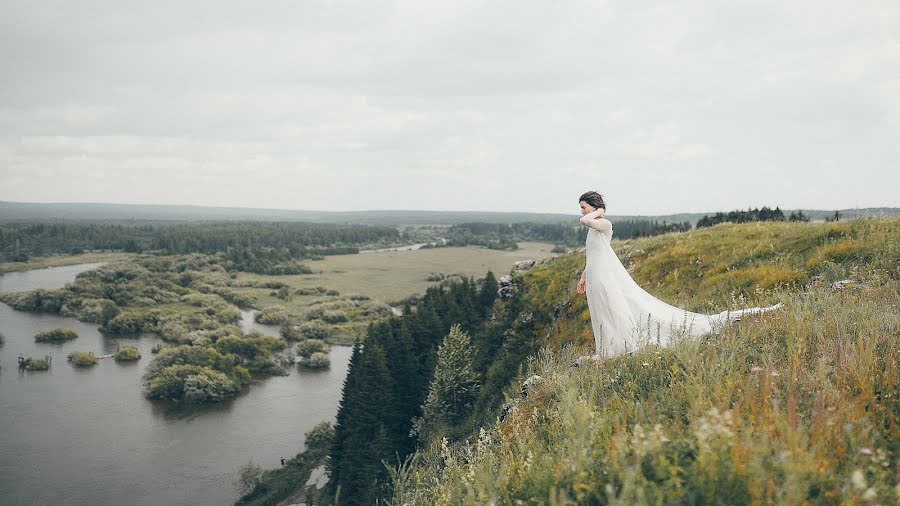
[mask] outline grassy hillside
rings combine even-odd
[[[793,504],[896,503],[900,496],[896,475],[900,453],[900,396],[896,387],[900,374],[900,219],[866,218],[838,223],[727,224],[696,231],[613,244],[618,253],[628,249],[634,278],[654,295],[688,309],[711,312],[783,301],[784,309],[749,318],[720,334],[666,348],[648,347],[633,355],[582,368],[568,367],[575,357],[593,348],[587,304],[573,290],[584,255],[568,255],[547,261],[516,278],[519,294],[514,304],[533,321],[535,353],[528,359],[521,374],[505,386],[502,399],[516,406],[501,421],[498,398],[491,419],[484,419],[481,430],[464,441],[437,441],[396,472],[394,501],[398,504],[731,504],[764,503]],[[540,376],[525,398],[520,397],[520,381],[531,374]],[[846,279],[853,281],[836,290],[831,283]]]

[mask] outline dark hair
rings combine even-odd
[[[594,191],[589,191],[579,196],[579,202],[583,201],[596,209],[601,208],[605,210],[606,206],[602,195]]]

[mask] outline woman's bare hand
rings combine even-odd
[[[577,293],[582,295],[586,293],[586,283],[584,278],[581,278],[577,284]]]

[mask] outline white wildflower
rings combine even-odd
[[[857,468],[852,474],[851,478],[851,482],[854,488],[858,490],[862,490],[866,489],[867,485],[863,471]]]

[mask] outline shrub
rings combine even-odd
[[[298,332],[302,338],[317,340],[324,340],[330,336],[330,330],[326,325],[319,321],[313,321],[311,322],[304,323],[298,326]]]
[[[309,357],[299,363],[300,366],[308,368],[312,368],[317,369],[330,367],[330,360],[328,355],[324,353],[316,352]]]
[[[101,331],[112,334],[132,334],[141,332],[148,326],[152,325],[152,318],[144,312],[126,310],[118,314],[101,327]]]
[[[273,305],[265,308],[255,315],[255,321],[262,324],[275,325],[279,325],[288,320],[289,316],[284,307],[276,305]]]
[[[284,339],[289,340],[297,340],[303,337],[301,333],[298,325],[295,325],[289,322],[286,322],[280,326],[280,334]]]
[[[307,450],[312,449],[323,449],[329,447],[334,437],[335,431],[333,426],[330,422],[324,421],[316,425],[312,429],[305,433],[305,447]]]
[[[238,479],[235,483],[241,496],[243,496],[251,492],[255,487],[261,483],[263,471],[261,467],[252,461],[250,461],[240,467]]]
[[[74,339],[78,337],[78,335],[74,330],[61,328],[57,328],[49,331],[40,332],[35,335],[35,340],[38,342],[56,342]]]
[[[96,365],[97,359],[95,355],[91,352],[73,352],[68,355],[68,361],[72,363],[75,367],[90,367]]]
[[[113,301],[108,299],[88,298],[81,301],[80,306],[75,312],[77,318],[81,321],[104,324],[116,316],[120,311]]]
[[[320,340],[310,339],[298,343],[295,349],[297,355],[308,359],[312,354],[319,352],[326,352],[330,351],[330,346],[326,343]]]
[[[154,399],[184,400],[190,402],[216,402],[235,395],[250,379],[250,372],[241,365],[241,356],[234,354],[223,354],[211,346],[191,346],[184,345],[175,347],[165,346],[147,368],[144,375],[144,383],[147,397]],[[191,380],[194,375],[201,377]]]
[[[5,337],[1,332],[0,334],[0,346],[3,346],[5,343]]]
[[[24,360],[25,369],[31,371],[45,371],[50,368],[50,364],[47,360],[43,359],[37,359],[29,357]]]
[[[341,311],[324,311],[321,319],[326,322],[333,324],[347,322],[348,319],[345,313]]]
[[[118,349],[114,357],[116,361],[135,361],[140,359],[141,355],[139,351],[135,347],[131,346],[123,346]]]

